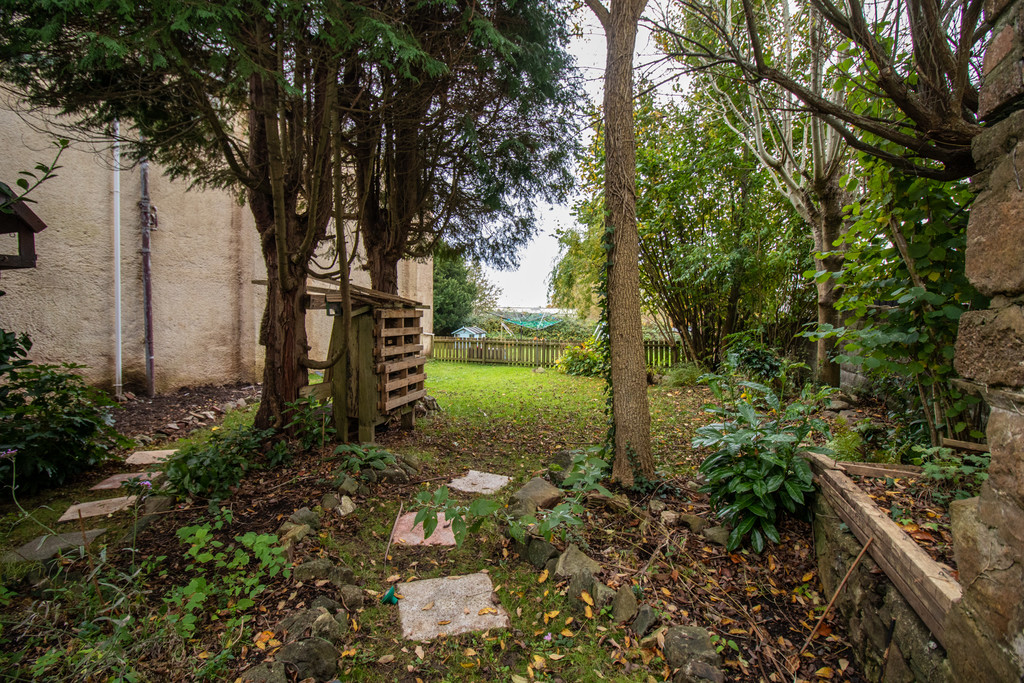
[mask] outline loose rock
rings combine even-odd
[[[544,568],[550,558],[559,556],[558,550],[554,545],[543,539],[539,538],[533,538],[529,543],[525,551],[524,558],[539,569]]]
[[[658,515],[666,509],[666,503],[660,499],[656,498],[651,500],[649,507],[652,514]]]
[[[719,656],[712,643],[710,633],[705,629],[694,626],[675,626],[665,631],[663,650],[666,662],[672,669],[681,669],[691,662],[703,662],[716,667],[719,663]]]
[[[727,546],[730,533],[730,530],[724,526],[715,526],[706,529],[702,532],[704,537],[711,542],[724,547]]]
[[[340,653],[330,642],[320,638],[309,638],[284,645],[276,654],[275,660],[294,666],[297,673],[297,679],[301,680],[311,677],[317,680],[327,680],[334,676],[337,671],[337,663]]]
[[[241,673],[241,680],[245,683],[288,683],[284,663],[279,661],[269,663],[263,662]]]
[[[311,635],[316,638],[321,638],[335,645],[342,645],[345,635],[345,630],[331,614],[324,612],[313,623],[311,627]]]
[[[539,477],[536,477],[531,480],[512,496],[513,499],[532,504],[537,509],[547,509],[552,507],[558,503],[562,498],[563,492],[547,481]]]
[[[349,584],[341,587],[338,593],[339,598],[345,608],[349,611],[355,611],[363,607],[365,598],[362,590],[357,586]]]
[[[320,580],[329,580],[334,586],[341,588],[354,581],[354,573],[350,568],[343,566],[336,566],[329,560],[325,558],[319,558],[302,564],[294,568],[292,575],[293,579],[298,582],[306,582]]]
[[[568,548],[558,559],[555,571],[556,576],[564,578],[571,578],[576,572],[586,571],[593,575],[601,571],[601,567],[599,563],[582,553],[575,544],[571,544]]]
[[[703,518],[694,514],[682,514],[680,520],[695,533],[700,533],[708,527],[708,522]]]
[[[292,523],[300,525],[306,525],[314,529],[319,529],[320,525],[320,518],[318,514],[307,507],[303,507],[292,514],[289,519]]]
[[[663,510],[660,515],[660,520],[663,525],[667,527],[676,526],[680,520],[680,513],[670,510]]]
[[[355,504],[349,496],[343,496],[336,510],[340,517],[344,517],[356,511],[357,508]]]
[[[329,493],[324,494],[321,500],[321,508],[328,511],[333,510],[340,505],[340,499],[334,494],[329,492]]]
[[[630,586],[624,585],[616,593],[611,606],[613,620],[617,623],[623,623],[628,621],[634,617],[637,613],[637,603],[636,598]]]
[[[637,636],[642,638],[656,623],[658,619],[657,615],[651,606],[645,604],[640,607],[632,626]]]
[[[356,480],[349,476],[346,476],[339,488],[339,493],[350,495],[354,495],[358,492],[359,484]]]
[[[390,467],[380,472],[379,476],[382,481],[392,484],[404,484],[409,482],[409,474],[400,468],[394,467]]]

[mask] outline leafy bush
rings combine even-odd
[[[728,350],[725,360],[725,364],[730,371],[763,382],[769,382],[777,378],[783,368],[782,361],[776,352],[746,335],[739,334],[730,336]],[[797,366],[788,366],[792,368]]]
[[[697,384],[700,378],[704,375],[704,371],[699,364],[689,361],[685,361],[675,365],[666,371],[662,378],[661,383],[671,387],[679,387],[692,386]]]
[[[84,379],[70,371],[84,366],[71,364],[53,365],[32,363],[26,357],[32,345],[28,336],[0,330],[0,452],[11,452],[0,463],[0,482],[10,491],[16,471],[18,494],[30,493],[41,488],[63,484],[75,475],[110,458],[110,451],[116,447],[126,447],[132,443],[115,432],[110,412],[116,404],[104,393],[85,384]]]
[[[382,471],[397,462],[394,455],[387,451],[375,446],[364,447],[356,444],[341,444],[335,450],[335,457],[340,457],[343,461],[336,470],[335,475],[355,474],[364,469],[371,469]]]
[[[991,455],[984,453],[970,453],[958,454],[948,448],[914,446],[913,451],[917,454],[913,459],[914,464],[922,466],[925,477],[937,482],[941,490],[933,493],[938,502],[946,503],[950,498],[959,499],[976,496],[982,484],[987,480]]]
[[[280,465],[290,457],[287,445],[283,442],[268,443],[275,430],[256,430],[250,427],[241,427],[236,429],[214,431],[207,441],[186,446],[167,462],[165,470],[172,492],[176,494],[218,500],[226,498],[249,470]]]
[[[590,377],[602,377],[607,373],[609,365],[606,342],[591,338],[581,344],[567,347],[556,363],[558,369],[571,375]]]
[[[311,396],[286,404],[291,421],[285,426],[285,430],[294,428],[294,436],[305,451],[318,447],[322,448],[331,441],[336,433],[333,423],[332,413],[327,406]]]
[[[730,393],[740,392],[734,403],[729,402],[721,384],[726,379],[719,377],[709,383],[721,405],[712,405],[706,410],[721,417],[721,421],[699,428],[692,445],[716,449],[701,463],[700,470],[708,480],[702,491],[709,493],[711,505],[725,522],[733,526],[726,548],[733,551],[747,536],[756,552],[763,550],[766,540],[778,543],[780,539],[776,525],[782,513],[797,514],[806,508],[805,494],[812,490],[812,473],[807,462],[797,454],[800,450],[826,452],[803,442],[813,433],[828,434],[825,422],[811,416],[824,394],[815,392],[807,385],[798,399],[783,407],[784,382],[777,393],[764,385],[750,381],[739,382]]]

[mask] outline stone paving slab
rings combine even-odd
[[[105,515],[127,509],[134,504],[136,496],[126,496],[94,501],[73,505],[59,518],[58,522],[77,520],[79,516],[86,518]]]
[[[161,463],[177,452],[177,449],[169,449],[167,450],[137,451],[127,458],[125,462],[130,465],[147,465]]]
[[[452,489],[464,492],[472,493],[487,494],[495,493],[506,485],[511,481],[510,477],[496,474],[470,470],[465,476],[452,480],[449,485]]]
[[[147,480],[153,482],[163,474],[159,472],[137,472],[133,473],[124,473],[112,475],[90,488],[90,490],[103,490],[120,489],[123,482],[127,482],[134,479]]]
[[[508,628],[510,624],[508,615],[501,605],[492,600],[494,593],[490,575],[482,573],[461,576],[422,580],[398,584],[395,591],[403,597],[399,600],[399,613],[403,637],[410,640],[421,641],[429,640],[442,636],[452,636],[464,633],[493,629]]]
[[[83,546],[83,535],[79,530],[56,535],[41,536],[0,557],[0,562],[7,563],[30,561],[43,561],[49,559],[62,550]],[[106,530],[101,528],[85,531],[85,544],[90,543]]]
[[[399,517],[394,528],[393,545],[424,546],[438,545],[445,546],[455,546],[455,540],[450,523],[444,517],[444,513],[438,513],[438,524],[430,538],[424,539],[424,530],[422,524],[413,525],[416,513],[410,512]]]

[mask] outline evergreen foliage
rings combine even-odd
[[[469,273],[462,257],[454,254],[434,256],[434,295],[433,299],[435,332],[440,335],[448,335],[467,324],[473,311],[474,302],[477,294],[477,288],[469,279]]]

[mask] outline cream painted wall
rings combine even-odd
[[[154,336],[157,390],[163,392],[190,385],[261,381],[264,349],[257,345],[265,288],[252,282],[266,276],[250,211],[228,192],[188,190],[186,184],[163,177],[157,167],[150,167],[150,197],[158,212],[159,227],[152,236]],[[114,322],[113,168],[110,147],[75,144],[63,154],[59,174],[32,193],[33,209],[48,227],[36,238],[38,268],[2,272],[0,288],[8,293],[0,299],[0,328],[29,333],[33,340],[32,359],[43,362],[74,362],[89,366],[80,371],[90,383],[109,388],[114,384]],[[139,216],[140,179],[138,167],[121,170],[122,357],[125,389],[143,387],[145,375]],[[18,171],[52,159],[54,136],[40,132],[0,101],[0,179],[12,186]],[[399,267],[400,294],[428,304],[432,302],[432,263],[405,262]],[[307,318],[312,357],[325,357],[331,322],[322,311],[311,311]],[[355,283],[369,286],[365,271],[355,271]],[[430,312],[426,312],[425,325],[432,330]]]

